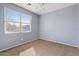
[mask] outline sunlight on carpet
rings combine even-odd
[[[30,47],[32,48],[27,49],[24,51],[20,52],[20,55],[23,56],[25,55],[30,56],[35,56],[36,54],[35,49],[34,51],[34,47]]]

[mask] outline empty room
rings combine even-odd
[[[79,56],[79,4],[77,3],[0,3],[0,56]]]

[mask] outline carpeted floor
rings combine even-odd
[[[26,44],[24,44],[20,46],[18,46],[14,48],[1,52],[0,51],[0,56],[79,56],[79,52],[78,48],[73,47],[61,44],[47,41],[43,40],[37,40]]]

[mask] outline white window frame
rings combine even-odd
[[[16,32],[9,32],[5,29],[7,28],[6,25],[6,14],[5,10],[8,9],[10,9],[16,11],[16,10],[9,8],[4,8],[4,32],[7,34],[20,33],[27,33],[32,31],[32,16],[27,14],[24,14],[30,16],[30,25],[29,23],[30,27],[30,30],[28,31],[21,31],[21,25],[22,27],[21,22],[22,24],[21,19],[21,15],[19,15],[20,17],[20,23],[18,22],[16,22],[20,24],[20,31]],[[19,12],[17,13],[23,14],[25,13],[21,13]]]

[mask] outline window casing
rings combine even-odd
[[[29,15],[22,13],[16,11],[11,9],[5,8],[4,9],[4,19],[5,17],[4,21],[5,27],[4,25],[5,29],[5,33],[19,33],[22,32],[20,33],[25,32],[31,32],[31,18],[33,18]]]

